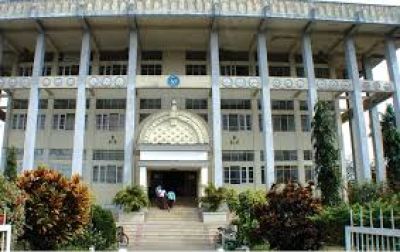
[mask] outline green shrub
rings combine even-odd
[[[258,229],[259,225],[255,209],[258,207],[260,207],[266,203],[266,192],[262,190],[246,190],[248,191],[241,192],[238,196],[238,202],[232,211],[236,214],[236,218],[234,221],[238,228],[237,238],[240,244],[244,244],[248,245],[253,248],[254,246],[264,244],[262,237],[258,233]]]
[[[213,184],[209,184],[205,189],[205,196],[200,198],[201,207],[207,211],[213,212],[217,211],[226,198],[226,189],[222,187],[216,188]]]
[[[320,228],[309,218],[320,212],[321,208],[320,201],[312,196],[312,190],[310,185],[306,187],[294,183],[290,183],[286,185],[274,185],[267,195],[267,203],[256,209],[255,215],[258,219],[259,225],[258,233],[269,242],[271,249],[286,250],[316,250],[320,248],[322,244],[322,237]]]
[[[23,228],[25,220],[25,213],[24,209],[25,203],[26,198],[24,193],[19,189],[15,183],[7,180],[4,177],[0,176],[0,214],[6,213],[6,218],[7,224],[12,224],[13,236],[16,237],[20,237],[23,233]]]
[[[358,203],[361,204],[365,204],[377,200],[385,195],[385,189],[383,185],[384,184],[367,182],[363,183],[353,182],[355,183],[349,183],[348,192],[349,203],[352,204]]]
[[[90,216],[90,197],[88,187],[80,181],[79,176],[73,176],[70,180],[64,177],[63,175],[56,171],[44,168],[40,168],[25,172],[18,180],[18,186],[26,193],[27,197],[25,208],[26,221],[24,227],[24,233],[23,237],[29,244],[31,249],[50,250],[56,249],[57,245],[70,240],[77,234],[82,232],[83,228],[88,224]]]
[[[119,191],[115,196],[113,200],[113,202],[117,205],[121,206],[125,212],[133,212],[138,211],[144,207],[147,207],[149,203],[148,197],[146,193],[144,191],[142,187],[135,185],[133,186],[129,186]]]
[[[16,181],[17,177],[17,162],[16,151],[15,147],[11,147],[11,148],[7,150],[6,166],[4,172],[4,176],[7,180],[12,181]]]
[[[238,194],[236,190],[231,188],[232,189],[226,189],[225,194],[225,199],[228,207],[231,212],[235,212],[235,209],[237,209],[240,203],[239,200]]]

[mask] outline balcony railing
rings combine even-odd
[[[294,19],[309,19],[354,22],[376,23],[387,24],[400,24],[400,6],[391,6],[345,3],[324,2],[320,1],[288,0],[254,0],[250,1],[246,0],[33,0],[29,1],[19,0],[0,0],[0,19],[16,19],[34,17],[60,17],[83,16],[92,16],[143,15],[201,15],[232,16],[275,17]]]
[[[136,88],[176,88],[199,89],[207,89],[211,88],[211,76],[196,76],[182,75],[176,76],[177,82],[170,82],[171,75],[161,75],[157,76],[141,75],[137,75],[136,80]],[[127,75],[91,75],[86,77],[86,88],[126,88],[128,80]],[[257,76],[220,76],[220,87],[224,89],[261,89],[261,79]],[[306,91],[308,88],[308,83],[306,78],[281,77],[269,77],[269,84],[272,90],[301,90]],[[78,80],[78,76],[47,76],[39,78],[39,88],[58,88],[69,89],[77,87]],[[335,92],[339,91],[346,92],[354,90],[351,80],[345,79],[316,79],[316,86],[319,91]],[[32,77],[0,77],[0,89],[28,89],[31,85],[32,81]],[[390,93],[394,90],[392,82],[382,81],[361,81],[361,87],[363,92],[373,92]]]

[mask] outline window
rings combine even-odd
[[[162,60],[162,55],[163,57],[162,51],[142,51],[141,54],[141,60],[144,61],[158,60]]]
[[[59,66],[58,73],[58,75],[63,75],[67,76],[74,75],[79,75],[79,65],[77,64],[73,64],[71,65]]]
[[[313,160],[312,159],[312,151],[310,150],[304,150],[303,153],[304,160],[309,161]]]
[[[311,166],[304,166],[305,172],[305,182],[314,181],[316,180],[316,174],[315,169]]]
[[[222,156],[222,160],[225,161],[254,161],[254,152],[252,151],[223,151]]]
[[[20,67],[19,67],[18,71],[18,75],[21,76],[32,76],[32,71],[33,67],[31,66],[22,66]]]
[[[307,101],[300,101],[299,103],[299,107],[301,111],[308,111],[308,105]]]
[[[249,76],[249,66],[245,65],[221,65],[220,68],[220,74],[223,76]]]
[[[315,68],[315,77],[318,78],[329,78],[329,69],[327,68],[322,68],[318,67],[320,68]]]
[[[26,99],[13,99],[12,102],[12,108],[15,109],[28,109],[28,100]]]
[[[258,118],[259,122],[259,130],[262,131],[263,131],[263,119],[262,114],[259,114]]]
[[[37,124],[37,129],[42,130],[46,129],[45,128],[46,115],[44,114],[40,114],[38,115]]]
[[[260,161],[264,161],[264,150],[261,150],[260,153]]]
[[[269,68],[269,72],[270,76],[290,76],[290,67],[282,66],[270,66]]]
[[[68,113],[64,114],[54,114],[53,117],[53,126],[52,128],[56,130],[74,130],[75,118],[75,114],[73,113]]]
[[[47,109],[48,107],[48,100],[46,99],[40,99],[39,102],[39,109]]]
[[[193,61],[206,61],[207,59],[207,53],[204,51],[186,51],[185,56],[186,60]]]
[[[127,65],[126,63],[114,64],[105,64],[103,63],[99,68],[99,74],[102,75],[126,75],[127,73]]]
[[[224,167],[224,183],[231,184],[241,184],[252,183],[254,182],[254,178],[253,167],[230,166],[229,166],[225,166],[227,167]]]
[[[14,114],[13,116],[12,125],[12,129],[25,130],[26,128],[27,118],[27,114]]]
[[[51,70],[52,70],[51,66],[44,66],[42,72],[42,76],[50,76],[51,74]]]
[[[162,73],[162,65],[160,64],[142,64],[141,67],[141,75],[161,75]]]
[[[125,109],[126,107],[126,100],[124,99],[97,99],[96,102],[96,109]]]
[[[140,99],[140,109],[161,109],[161,99]]]
[[[221,102],[221,109],[241,110],[250,109],[251,109],[251,101],[246,99],[222,99]]]
[[[76,100],[74,99],[55,99],[54,102],[54,109],[75,109],[76,105]]]
[[[92,173],[92,182],[96,183],[100,183],[113,184],[122,183],[123,167],[118,165],[106,164],[108,165],[97,165],[93,166]]]
[[[223,126],[223,130],[232,131],[251,131],[251,123],[252,125],[251,119],[251,115],[249,114],[223,114],[222,116]]]
[[[295,124],[294,115],[274,115],[272,116],[273,122],[273,130],[276,132],[294,132],[295,130]]]
[[[261,166],[261,183],[263,184],[267,183],[265,181],[265,170],[264,166]]]
[[[274,154],[275,161],[296,161],[297,159],[297,151],[295,150],[276,150],[275,149]]]
[[[208,109],[208,100],[206,99],[186,99],[185,102],[185,108],[188,109]]]
[[[186,75],[205,75],[207,74],[206,65],[202,64],[189,64],[185,66],[186,70]]]
[[[53,168],[52,169],[56,170],[64,175],[65,177],[70,178],[72,174],[72,168],[70,164],[55,162],[54,161],[49,163],[49,166]]]
[[[284,166],[275,166],[276,180],[277,183],[285,183],[290,182],[288,181],[294,182],[298,181],[298,171],[297,166],[286,165]]]
[[[309,116],[307,115],[301,115],[301,127],[303,132],[310,132],[311,130],[311,123],[309,119]]]
[[[109,114],[96,114],[96,129],[99,130],[107,130],[111,131],[120,130],[124,129],[125,125],[125,114],[111,113]]]
[[[72,160],[73,149],[50,149],[49,152],[49,159],[52,160]]]
[[[122,150],[93,150],[93,160],[102,160],[113,161],[117,161],[124,160],[124,151]]]
[[[290,100],[272,100],[271,102],[271,106],[273,110],[294,110],[294,102]]]

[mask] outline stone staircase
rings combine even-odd
[[[219,224],[205,225],[201,220],[198,208],[176,206],[168,212],[167,210],[162,210],[155,208],[150,208],[147,213],[145,223],[138,224],[130,223],[118,223],[124,227],[124,232],[128,235],[130,243],[128,249],[136,251],[141,250],[168,250],[172,251],[185,250],[215,250],[214,245],[214,237]]]

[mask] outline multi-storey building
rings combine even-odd
[[[173,188],[181,196],[196,197],[209,182],[241,189],[269,187],[272,183],[293,180],[304,182],[314,179],[310,123],[316,100],[326,100],[332,104],[338,131],[338,146],[343,157],[342,121],[350,117],[357,179],[370,181],[373,173],[380,180],[384,180],[384,167],[377,104],[393,95],[397,120],[400,121],[400,75],[396,52],[399,43],[400,7],[296,0],[59,0],[9,1],[0,0],[0,53],[2,98],[8,98],[3,151],[13,146],[17,149],[20,170],[33,169],[43,163],[68,175],[78,173],[87,181],[101,204],[109,204],[115,192],[125,185],[138,184],[151,188],[158,184]],[[388,59],[391,82],[373,80],[371,69],[383,59]],[[367,129],[365,113],[368,109],[371,116],[374,157],[369,157]],[[339,100],[348,100],[350,111],[341,109]],[[374,172],[369,167],[374,158],[376,163]]]

